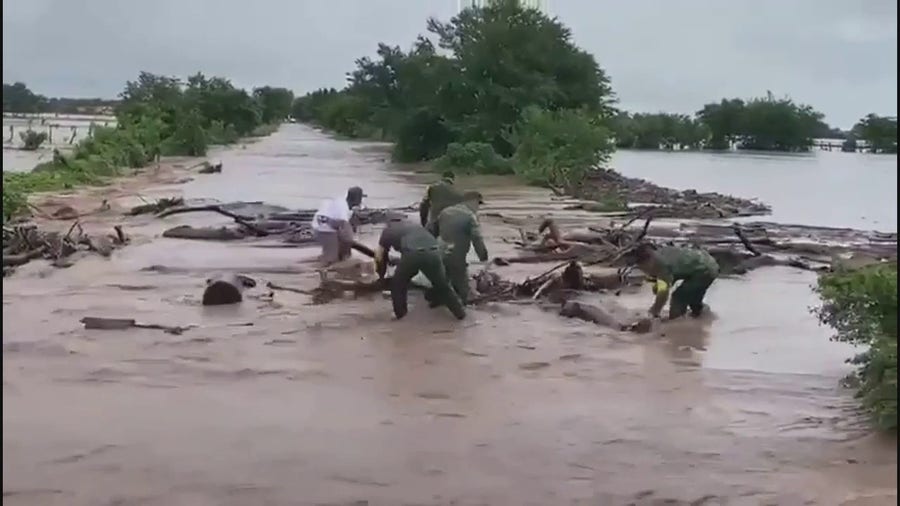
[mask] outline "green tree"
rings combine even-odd
[[[290,115],[294,99],[293,92],[285,88],[279,88],[268,86],[253,89],[253,96],[259,105],[261,112],[261,118],[262,122],[268,124],[281,122]]]
[[[318,90],[294,101],[294,118],[313,122],[346,135],[383,137],[395,141],[394,158],[407,161],[437,158],[444,154],[449,144],[488,143],[499,156],[508,157],[517,152],[508,135],[528,108],[535,107],[549,111],[582,110],[601,123],[611,119],[613,96],[608,79],[591,55],[576,47],[567,28],[536,10],[523,8],[516,1],[500,0],[482,8],[466,9],[446,23],[430,18],[427,29],[437,38],[440,53],[426,37],[419,37],[407,53],[395,46],[379,44],[375,58],[359,58],[344,91]]]
[[[751,150],[798,151],[809,151],[823,115],[806,105],[797,105],[790,98],[776,99],[770,93],[766,98],[754,99],[746,103],[740,122],[740,148]]]
[[[15,113],[35,113],[44,112],[47,107],[47,101],[46,97],[33,93],[23,82],[16,82],[12,84],[3,83],[3,111]]]
[[[873,153],[884,153],[897,154],[897,117],[884,117],[873,114],[869,114],[860,120],[853,128],[853,132],[859,139],[863,140],[869,145],[870,149]]]
[[[742,122],[745,106],[744,101],[740,99],[723,99],[718,103],[706,104],[696,115],[709,131],[709,139],[707,147],[711,149],[728,149],[736,140],[742,131]]]
[[[513,170],[529,182],[575,192],[588,175],[608,160],[613,148],[611,133],[593,114],[586,111],[567,110],[547,111],[534,106],[525,110],[509,137],[510,144],[516,146],[516,151],[512,159]]]

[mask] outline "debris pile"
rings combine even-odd
[[[53,231],[42,231],[34,223],[28,223],[3,227],[3,261],[4,277],[14,272],[15,268],[36,259],[50,260],[55,267],[61,268],[70,267],[74,263],[76,252],[92,252],[108,258],[114,249],[123,246],[129,242],[121,226],[115,226],[110,234],[98,236],[92,236],[86,233],[79,222],[75,220],[65,234]]]

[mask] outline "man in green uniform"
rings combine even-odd
[[[642,243],[634,250],[631,261],[652,280],[655,300],[649,311],[651,316],[658,317],[669,297],[669,293],[675,282],[681,280],[681,284],[672,294],[672,299],[670,304],[669,319],[674,319],[683,316],[689,307],[692,316],[697,317],[701,315],[703,310],[703,300],[707,290],[719,274],[719,268],[715,259],[706,250],[669,246],[657,248],[650,244]]]
[[[469,191],[464,193],[464,202],[447,207],[439,214],[433,231],[437,233],[444,246],[444,264],[449,281],[464,305],[468,302],[469,280],[466,257],[473,246],[480,261],[487,261],[488,253],[482,237],[476,213],[479,206],[483,201],[481,194],[475,191]]]
[[[382,280],[386,273],[388,252],[393,249],[401,253],[401,259],[394,272],[390,287],[394,313],[398,319],[404,317],[408,311],[407,298],[409,285],[414,276],[421,271],[432,285],[432,299],[440,305],[446,305],[456,318],[463,319],[466,313],[462,304],[447,279],[442,258],[441,247],[437,239],[423,227],[417,224],[398,219],[390,221],[381,234],[375,256],[376,271]]]
[[[455,175],[452,171],[443,172],[441,181],[440,181],[429,186],[424,197],[420,203],[419,212],[421,225],[434,233],[434,224],[441,211],[447,207],[463,202],[463,195],[454,187]]]

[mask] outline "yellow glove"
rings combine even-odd
[[[668,284],[664,281],[665,280],[657,279],[653,285],[653,293],[656,294],[662,292],[666,292],[668,289]]]

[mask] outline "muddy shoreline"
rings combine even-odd
[[[239,193],[291,209],[306,209],[362,180],[372,209],[406,206],[422,193],[422,177],[385,165],[367,144],[335,142],[296,124],[246,149],[224,152],[222,174],[186,175],[185,165],[44,201],[48,208],[96,209],[105,198],[110,210],[78,218],[86,233],[103,233],[121,223],[132,241],[106,258],[93,254],[62,270],[32,261],[4,280],[4,501],[18,505],[134,503],[151,504],[505,504],[879,504],[896,502],[896,453],[890,442],[871,434],[850,393],[838,386],[851,350],[830,342],[807,313],[813,273],[775,266],[717,282],[708,299],[715,316],[700,327],[670,327],[665,334],[619,332],[526,305],[493,302],[474,309],[463,323],[413,297],[408,318],[393,322],[388,302],[377,294],[311,307],[308,295],[281,291],[268,298],[265,281],[312,290],[320,278],[298,262],[316,252],[300,248],[262,248],[265,238],[222,243],[159,237],[172,226],[220,227],[232,221],[216,213],[122,217],[134,205],[176,195],[233,202]],[[485,187],[484,224],[492,257],[520,256],[518,227],[532,230],[549,214],[571,232],[611,225],[602,214],[564,208],[574,202],[505,183]],[[219,272],[245,272],[260,281],[237,306],[204,309],[199,301],[207,278]],[[79,320],[86,316],[133,318],[138,322],[191,328],[178,335],[145,328],[85,330]],[[617,316],[643,312],[648,295],[640,291],[611,297],[589,295]],[[515,264],[497,269],[505,278],[521,282],[553,264]],[[40,226],[65,232],[72,221],[37,217]],[[371,245],[379,228],[364,227],[360,240]],[[651,229],[662,241],[666,222],[661,218]]]

